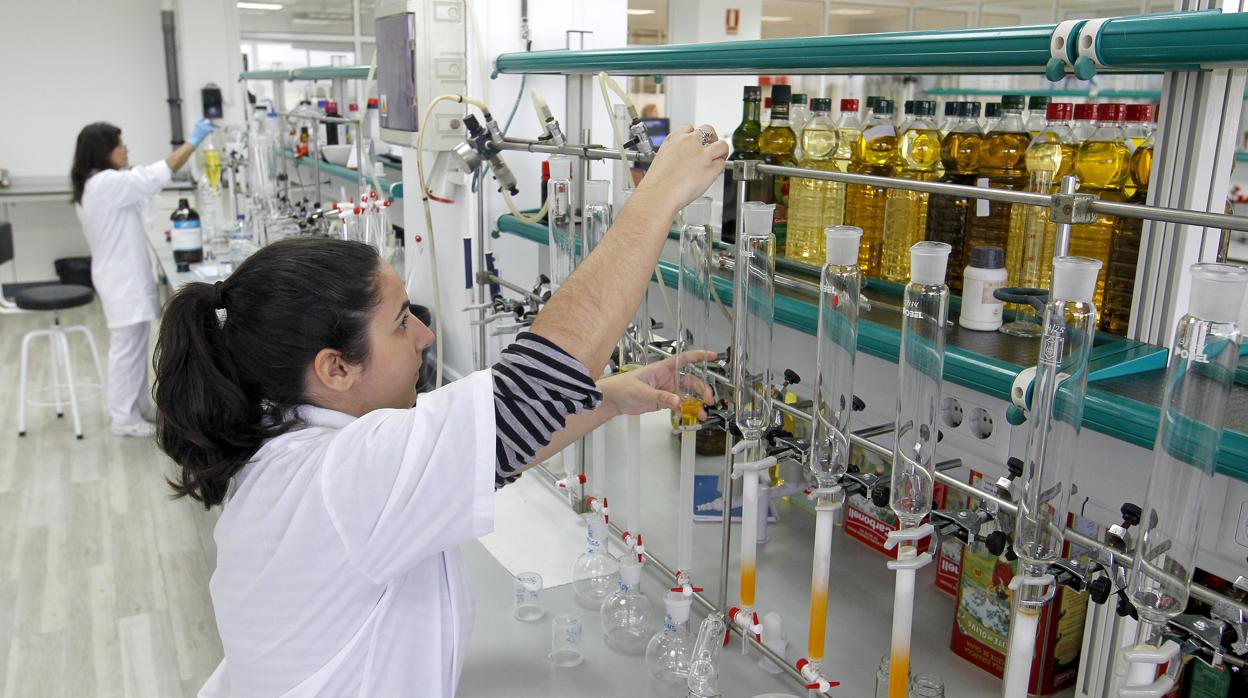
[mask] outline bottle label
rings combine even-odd
[[[983,284],[982,303],[990,305],[1000,306],[994,310],[994,313],[999,316],[1001,312],[1001,306],[1003,306],[1003,302],[996,298],[994,294],[996,290],[1004,287],[1005,281],[985,281]]]
[[[986,199],[976,199],[976,217],[985,217],[990,215],[990,201]],[[986,189],[990,188],[988,178],[979,178],[975,181],[977,187]]]
[[[181,220],[172,222],[171,239],[172,247],[175,252],[183,252],[201,250],[203,245],[202,229],[200,220]]]

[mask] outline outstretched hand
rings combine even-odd
[[[689,363],[715,360],[715,352],[691,350],[635,370],[608,377],[598,381],[598,387],[603,392],[604,400],[620,413],[638,415],[664,409],[680,410],[680,393],[691,393],[700,395],[704,403],[711,403],[714,399],[712,391],[704,382],[691,376],[680,378],[679,368]],[[705,419],[707,415],[704,410],[700,410],[698,419]]]

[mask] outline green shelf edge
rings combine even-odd
[[[561,50],[505,53],[495,58],[494,73],[560,74],[605,72],[632,75],[720,73],[752,74],[844,71],[910,73],[973,72],[978,69],[993,72],[1043,73],[1051,57],[1050,43],[1057,24],[939,31],[919,31],[690,44],[676,44],[579,51]],[[1237,64],[1248,60],[1248,13],[1224,13],[1212,10],[1150,14],[1114,18],[1103,24],[1096,38],[1098,52],[1106,66],[1096,72],[1201,70],[1203,64]]]
[[[1160,417],[1160,408],[1096,389],[1094,383],[1089,386],[1084,407],[1084,426],[1117,439],[1148,449],[1153,448]],[[944,376],[947,380],[1008,402],[1011,388],[1020,369],[1012,364],[950,346],[946,351]],[[1217,472],[1248,482],[1248,435],[1228,430],[1224,433],[1218,448]],[[864,320],[859,325],[859,350],[875,357],[897,363],[900,340],[899,331]],[[775,316],[778,323],[812,336],[816,335],[818,306],[779,294],[775,299]],[[545,227],[520,221],[509,213],[496,220],[496,232],[509,234],[543,245],[547,244],[548,235]],[[732,282],[715,276],[715,288],[726,306],[732,307]],[[664,283],[671,288],[676,288],[677,268],[671,262],[660,261],[659,267]],[[1121,356],[1130,357],[1139,355],[1124,345]],[[1107,360],[1111,360],[1114,347],[1105,350]]]
[[[330,163],[321,160],[320,168],[323,172],[327,172],[335,176],[354,182],[358,181],[357,171]],[[394,200],[399,200],[403,198],[403,182],[384,178],[378,179]],[[299,164],[314,167],[314,162],[297,160],[292,151],[282,151],[286,158]],[[383,165],[388,169],[395,170],[397,166],[383,160]],[[371,181],[373,177],[366,178]]]
[[[289,81],[302,80],[345,79],[366,79],[371,66],[365,65],[357,66],[316,66],[283,70],[266,70],[244,71],[239,74],[239,81],[252,80],[285,80]]]

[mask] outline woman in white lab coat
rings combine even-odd
[[[642,298],[677,211],[711,186],[729,149],[705,126],[700,133],[684,126],[669,136],[639,187],[605,238],[494,365],[415,399],[422,352],[434,336],[409,313],[407,291],[395,271],[363,243],[311,238],[280,241],[257,251],[223,282],[188,284],[171,299],[164,312],[156,354],[157,443],[180,467],[171,484],[178,494],[223,509],[214,534],[218,553],[210,589],[225,656],[200,696],[453,696],[475,615],[470,587],[458,546],[493,530],[495,490],[617,414],[678,407],[674,361],[595,381]]]
[[[170,181],[172,174],[184,165],[200,142],[214,129],[207,119],[198,122],[189,141],[161,161],[129,169],[128,150],[119,128],[103,121],[87,125],[78,135],[71,175],[75,207],[92,255],[92,281],[102,305],[110,333],[107,390],[112,434],[120,436],[151,437],[154,433],[154,409],[147,385],[149,323],[158,316],[158,293],[148,254],[148,244],[144,229],[147,208],[153,196]]]

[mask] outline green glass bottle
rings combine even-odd
[[[727,159],[731,161],[760,159],[758,140],[762,130],[760,118],[761,106],[761,88],[757,86],[745,86],[743,90],[743,106],[742,121],[733,132],[731,139],[732,152]],[[727,243],[735,242],[737,216],[736,205],[736,183],[731,170],[726,170],[724,178],[724,188],[721,236],[723,241]],[[760,200],[756,192],[751,192],[746,200]]]

